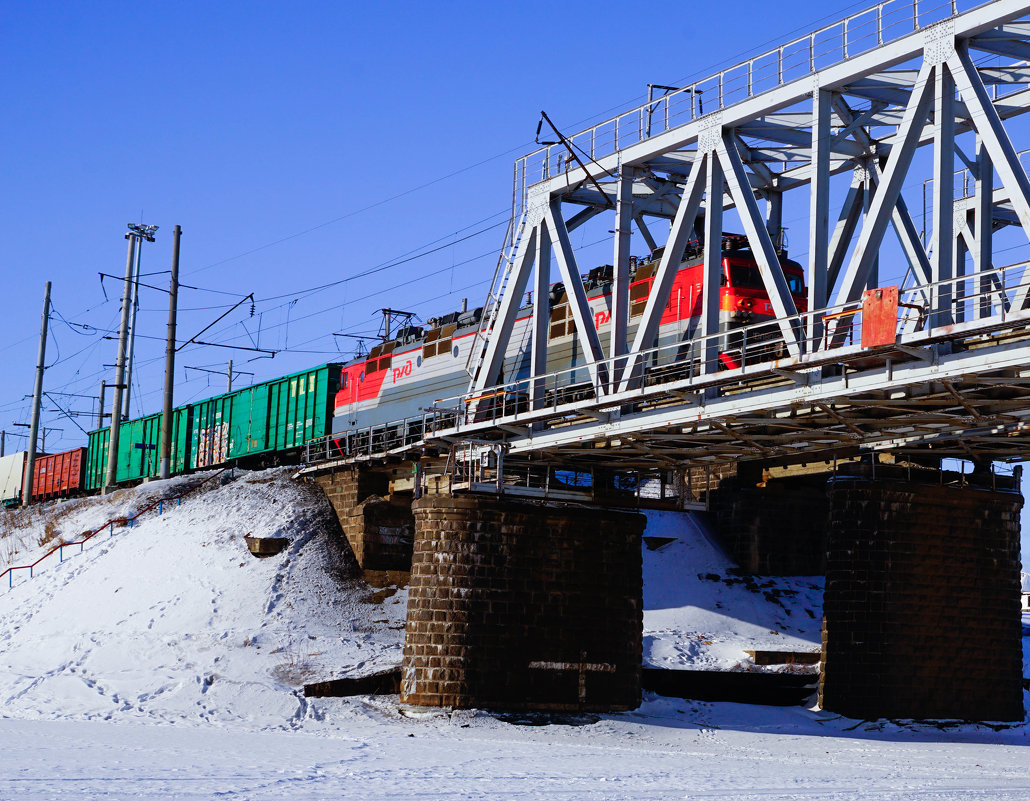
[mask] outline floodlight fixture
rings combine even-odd
[[[125,235],[127,239],[132,233],[144,239],[151,242],[155,241],[154,233],[158,230],[159,226],[130,223],[126,224],[130,232]]]

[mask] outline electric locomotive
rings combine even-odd
[[[344,365],[335,402],[333,433],[416,418],[435,401],[461,395],[468,387],[466,367],[471,348],[475,346],[484,310],[479,307],[429,319],[425,326],[405,325],[365,355]],[[743,235],[725,234],[722,240],[722,269],[719,322],[721,366],[728,370],[739,366],[741,362],[777,358],[783,349],[778,326],[753,253]],[[685,346],[676,356],[679,367],[698,357],[692,344],[702,310],[702,245],[696,240],[690,243],[675,279],[660,322],[657,347],[682,342]],[[547,365],[550,371],[571,370],[587,362],[576,338],[574,319],[563,284],[553,284],[546,300],[549,310]],[[528,292],[516,320],[505,357],[503,375],[509,382],[529,377],[531,320],[535,299]],[[631,259],[629,334],[631,339],[647,304],[663,250],[658,248],[645,259]],[[613,268],[608,264],[591,270],[583,279],[593,323],[604,340],[610,325]],[[779,248],[779,264],[798,311],[807,310],[803,268]],[[574,371],[570,382],[587,381],[585,368],[581,375]],[[671,369],[654,365],[653,370]],[[739,330],[748,327],[747,337]]]

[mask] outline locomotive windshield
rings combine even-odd
[[[730,286],[744,288],[764,289],[764,284],[759,270],[756,266],[743,264],[730,264],[729,269]],[[793,294],[803,294],[804,290],[802,277],[785,271],[784,274],[789,290]]]

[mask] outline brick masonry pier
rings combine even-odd
[[[642,630],[642,586],[640,540],[646,520],[642,515],[576,507],[563,507],[468,496],[427,496],[414,503],[415,537],[404,650],[401,702],[414,705],[515,710],[623,710],[637,707],[640,701]]]
[[[980,487],[947,480],[956,475],[931,471],[924,477],[902,468],[862,465],[830,482],[829,550],[824,601],[823,661],[819,703],[825,709],[858,718],[929,718],[1013,721],[1023,719],[1022,652],[1019,607],[1019,515],[1023,500],[1015,480],[985,476]]]

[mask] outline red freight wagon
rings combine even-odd
[[[36,501],[73,495],[83,490],[84,486],[86,459],[86,448],[81,447],[66,452],[35,457],[32,500]]]

